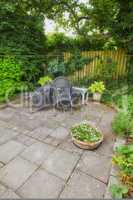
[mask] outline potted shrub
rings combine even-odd
[[[89,89],[93,94],[93,100],[96,101],[100,101],[101,100],[101,96],[104,90],[105,90],[105,86],[103,82],[97,82],[95,81],[89,88]]]
[[[96,148],[102,143],[103,139],[103,134],[96,128],[92,126],[87,122],[83,122],[81,123],[76,125],[71,128],[71,134],[73,142],[75,145],[83,149],[89,149],[91,150]]]

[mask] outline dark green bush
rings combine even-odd
[[[35,10],[32,12],[31,10],[34,8],[31,8],[30,12],[26,9],[30,9],[31,6],[25,5],[28,3],[23,2],[6,0],[2,0],[1,2],[0,0],[0,14],[1,12],[0,21],[0,58],[4,56],[11,56],[15,57],[17,61],[22,63],[23,79],[32,82],[37,80],[38,78],[43,72],[42,64],[45,62],[45,49],[46,45],[45,44],[46,38],[44,34],[44,28],[43,30],[44,22],[43,17],[37,14],[35,14]]]
[[[78,49],[81,51],[98,50],[104,49],[102,50],[111,49],[115,49],[116,46],[112,40],[110,41],[105,38],[100,36],[101,35],[94,35],[87,37],[78,36],[74,38],[69,36],[67,36],[63,33],[60,33],[57,32],[47,35],[47,39],[46,43],[47,49],[49,52],[53,52],[57,53],[57,49],[59,52],[66,51],[70,52],[74,49]]]

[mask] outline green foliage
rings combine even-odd
[[[48,34],[46,43],[48,51],[57,53],[57,51],[64,51],[64,52],[68,50],[72,50],[70,49],[74,46],[75,42],[73,38],[67,36],[63,33],[58,33],[54,32],[56,33],[50,34],[49,35]]]
[[[20,76],[22,76],[21,68],[21,64],[17,62],[16,62],[14,58],[7,57],[7,58],[0,59],[0,80],[11,79],[18,81],[20,80]]]
[[[105,86],[103,82],[96,82],[96,81],[87,89],[89,90],[93,93],[101,93],[102,94],[105,89]]]
[[[104,81],[108,82],[108,81],[112,80],[114,74],[115,74],[117,67],[117,63],[110,58],[109,57],[105,59],[100,58],[99,57],[98,62],[95,73],[95,79]]]
[[[0,59],[0,101],[4,101],[7,99],[5,98],[10,98],[12,96],[18,91],[20,90],[24,83],[21,81],[22,75],[21,64],[19,63],[13,58],[7,57],[9,58],[6,58]]]
[[[47,76],[43,76],[45,77],[40,77],[39,81],[37,82],[42,86],[43,86],[52,82],[52,81],[51,77]]]
[[[126,196],[126,198],[128,194],[129,195],[130,188],[132,190],[133,183],[132,179],[133,181],[133,144],[128,144],[130,145],[125,144],[127,145],[121,145],[117,147],[116,147],[115,151],[115,155],[114,155],[112,160],[114,164],[118,167],[119,171],[119,173],[120,179],[124,185],[120,186],[115,185],[114,187],[112,184],[111,188],[111,191],[114,198],[121,198]]]
[[[48,72],[49,74],[54,76],[55,77],[61,75],[65,75],[66,73],[66,67],[65,62],[59,60],[59,59],[55,59],[51,61],[48,63]]]
[[[118,146],[115,150],[115,151],[117,154],[126,156],[131,157],[129,156],[133,157],[132,153],[133,155],[133,145],[120,145],[122,146]]]
[[[122,111],[118,113],[112,123],[112,127],[114,132],[119,135],[123,136],[127,136],[131,134],[133,131],[133,121],[131,115],[129,113]]]
[[[128,193],[128,188],[127,187],[123,185],[118,185],[120,186],[113,184],[110,188],[113,198],[118,199],[122,199],[124,196],[125,195]]]
[[[0,30],[1,34],[0,41],[0,56],[5,56],[10,55],[16,57],[16,61],[17,60],[22,63],[23,79],[31,82],[35,80],[39,77],[42,70],[42,64],[44,61],[44,56],[40,55],[44,55],[45,47],[45,42],[46,40],[43,31],[43,17],[38,13],[36,13],[38,8],[37,7],[38,5],[32,0],[27,1],[23,1],[15,0],[12,1],[8,0],[2,0],[4,1],[0,1],[0,11],[1,15]]]
[[[128,112],[132,115],[133,113],[133,104],[132,106],[133,98],[133,88],[131,84],[127,84],[127,80],[126,78],[124,79],[114,80],[107,83],[106,84],[106,89],[103,94],[102,97],[102,102],[106,103],[107,104],[112,105],[120,109],[122,109]]]
[[[96,130],[96,129],[85,123],[81,123],[80,125],[77,125],[71,128],[71,130],[72,136],[81,141],[90,142],[95,142],[100,140],[101,138],[101,133]]]
[[[87,57],[82,56],[80,51],[76,50],[75,50],[74,54],[73,52],[70,58],[67,63],[67,67],[66,71],[67,69],[67,74],[72,74],[76,71],[82,70],[84,66],[92,61],[92,59]]]
[[[60,56],[49,61],[48,64],[48,72],[49,74],[54,76],[55,77],[61,75],[65,76],[72,75],[75,71],[79,71],[80,70],[84,68],[82,67],[86,66],[84,65],[88,63],[93,59],[87,58],[81,55],[80,51],[75,50],[75,52],[70,55],[70,59],[69,57],[66,61],[64,61],[62,56]]]
[[[116,148],[116,155],[113,156],[113,161],[117,166],[120,170],[121,172],[129,176],[133,176],[133,145],[131,144],[129,145],[122,145]]]
[[[104,38],[100,36],[96,35],[92,35],[86,38],[87,37],[79,36],[73,37],[67,36],[63,33],[57,32],[50,34],[47,35],[46,45],[48,52],[56,53],[57,55],[57,52],[63,52],[61,51],[67,52],[71,52],[73,48],[74,49],[78,49],[82,51],[94,50],[109,49],[115,49],[115,43],[113,46],[113,42],[112,40],[107,42],[106,38]]]
[[[119,101],[118,99],[117,104],[119,107],[120,108],[126,107],[127,108],[127,112],[129,112],[133,117],[133,95],[129,94],[128,96],[128,94],[124,96],[120,96]]]

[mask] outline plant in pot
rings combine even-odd
[[[96,101],[100,101],[101,99],[102,93],[104,92],[105,88],[105,86],[103,82],[102,81],[100,82],[96,82],[96,81],[87,89],[90,90],[93,94],[93,100]]]
[[[88,149],[92,150],[96,148],[102,143],[103,139],[103,134],[96,128],[92,126],[87,122],[83,122],[81,123],[76,125],[71,128],[71,134],[73,142],[75,145],[83,149]]]

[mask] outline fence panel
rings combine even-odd
[[[114,79],[118,79],[123,76],[125,76],[127,72],[126,68],[127,60],[126,52],[122,49],[118,49],[120,50],[108,51],[85,51],[81,53],[83,56],[93,58],[91,62],[89,64],[85,65],[83,69],[77,72],[75,72],[72,76],[68,77],[73,80],[82,79],[85,77],[91,77],[93,78],[96,74],[99,69],[99,63],[101,59],[104,60],[108,58],[109,58],[114,62],[116,63],[116,71],[114,75]],[[69,53],[64,53],[64,59],[67,60],[70,58],[71,54]]]

